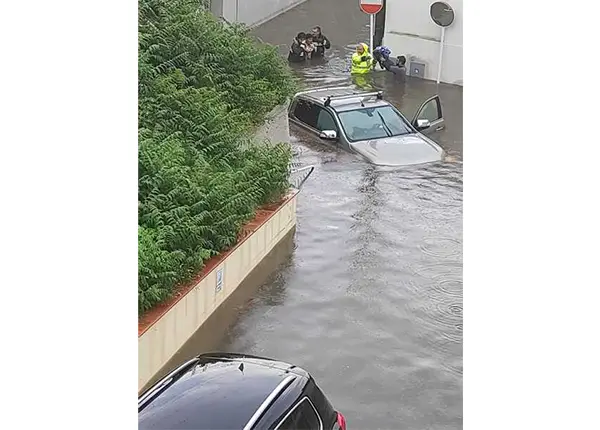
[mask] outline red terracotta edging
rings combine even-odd
[[[278,203],[267,205],[262,207],[257,210],[254,218],[243,226],[237,242],[232,248],[213,257],[206,262],[202,270],[196,275],[192,281],[186,284],[176,287],[172,297],[156,305],[141,316],[138,321],[138,337],[140,337],[163,316],[193,289],[234,251],[250,237],[288,202],[297,194],[297,191],[293,191],[286,196]]]

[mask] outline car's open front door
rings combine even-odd
[[[435,95],[424,102],[418,110],[412,121],[412,125],[420,132],[426,134],[430,134],[443,129],[444,127],[444,122],[441,103],[439,96]]]

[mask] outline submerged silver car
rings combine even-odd
[[[392,166],[402,166],[440,161],[444,155],[443,149],[436,143],[425,135],[443,129],[444,123],[439,96],[435,95],[424,102],[410,123],[391,103],[384,100],[382,91],[374,92],[358,91],[350,86],[314,89],[297,93],[289,106],[288,115],[290,122],[299,126],[306,130],[351,152],[358,154],[375,165]]]

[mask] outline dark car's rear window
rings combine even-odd
[[[296,430],[309,429],[314,430],[323,429],[321,419],[309,399],[305,397],[305,398],[301,400],[281,423],[277,425],[276,430]]]

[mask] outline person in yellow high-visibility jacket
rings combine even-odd
[[[364,43],[360,43],[356,48],[356,52],[352,56],[351,74],[364,74],[368,73],[372,70],[373,66],[373,59],[369,52],[368,46]]]

